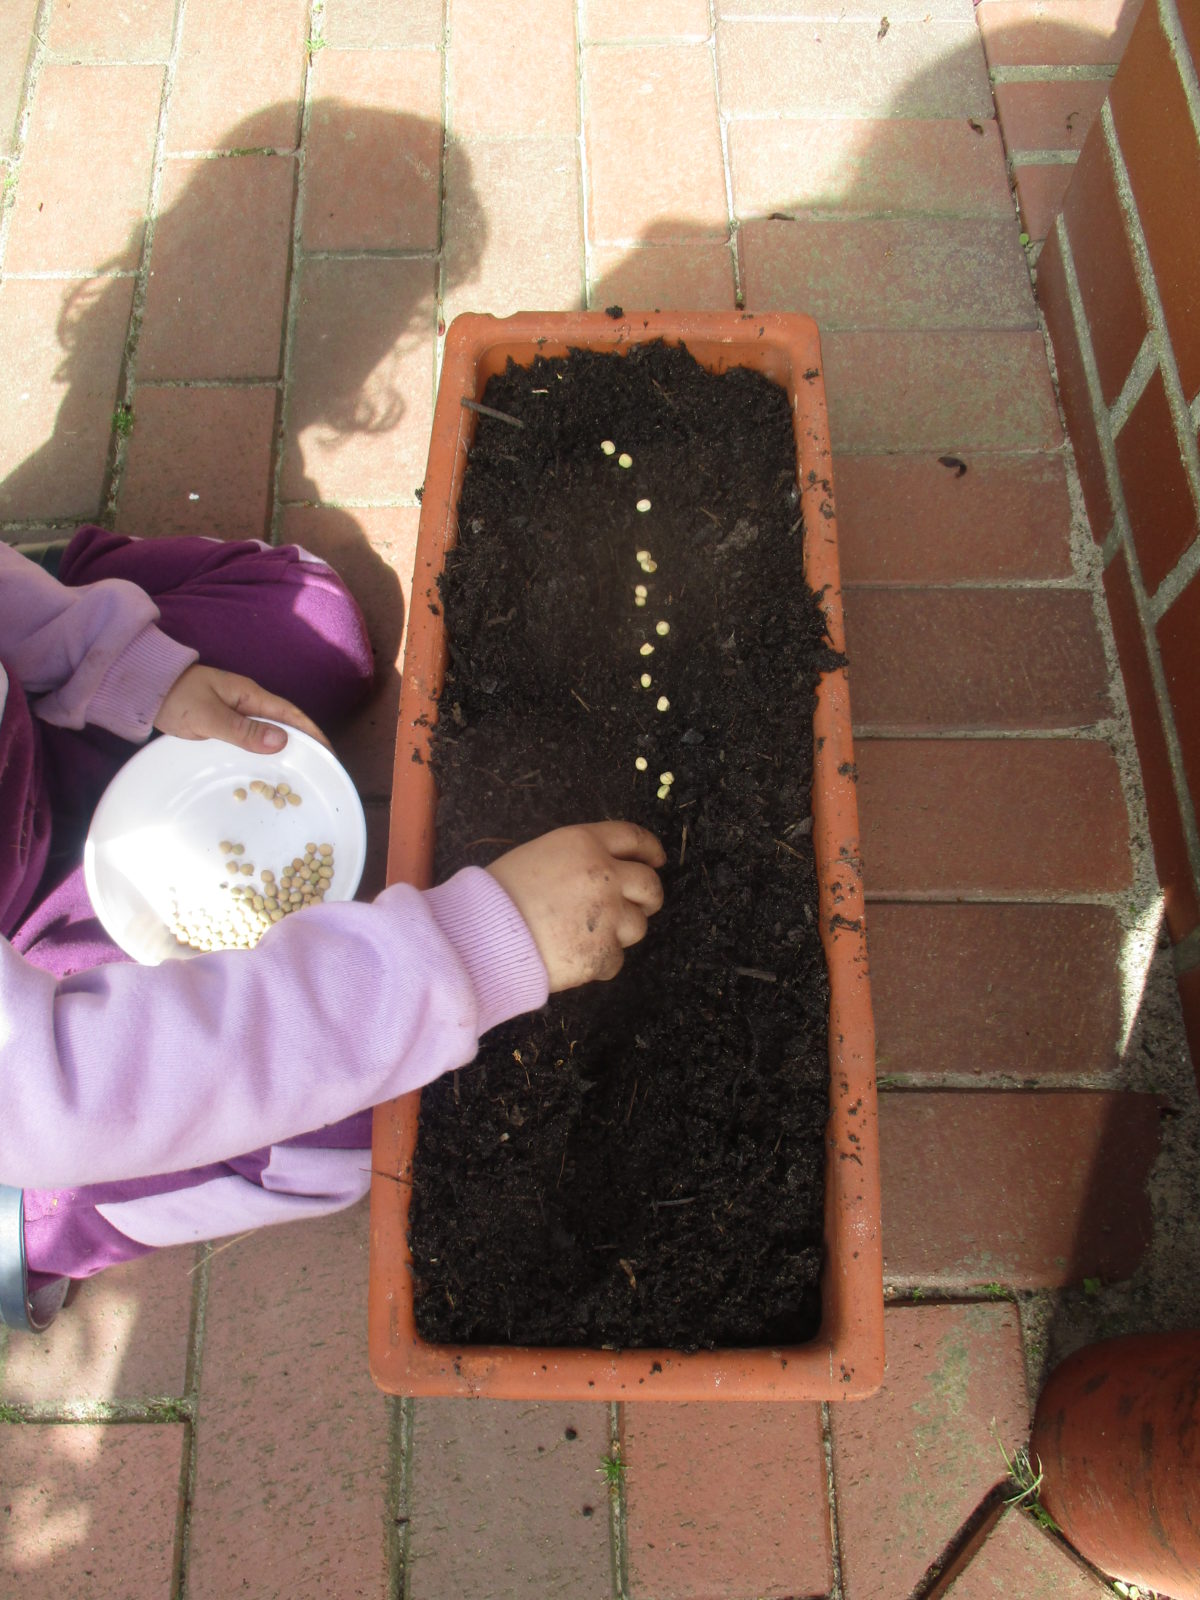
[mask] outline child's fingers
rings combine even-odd
[[[625,949],[640,942],[645,937],[648,930],[648,916],[636,906],[626,901],[617,919],[616,934],[618,944]]]
[[[624,899],[633,903],[651,915],[661,909],[664,897],[661,881],[653,868],[640,862],[621,861],[618,866],[618,879]]]
[[[659,867],[665,863],[666,855],[662,845],[652,833],[631,822],[623,821],[606,821],[590,824],[591,831],[606,850],[616,858],[624,860],[639,860],[651,867]]]
[[[319,727],[292,703],[265,690],[251,679],[230,675],[227,702],[234,711],[247,718],[264,717],[299,729],[329,748],[329,742]],[[264,748],[260,738],[256,738],[253,748]],[[262,724],[253,724],[258,729]]]

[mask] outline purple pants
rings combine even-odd
[[[294,702],[328,733],[364,698],[373,681],[373,660],[362,614],[333,569],[294,546],[273,549],[254,542],[224,542],[193,537],[138,541],[88,526],[73,538],[59,567],[59,580],[70,587],[118,577],[135,583],[148,593],[160,610],[159,628],[170,637],[198,651],[202,664],[248,676],[267,690]],[[29,962],[60,977],[127,957],[106,935],[88,899],[79,858],[91,815],[107,784],[136,747],[101,729],[68,730],[47,725],[34,718],[53,821],[49,864],[11,943]],[[95,1206],[193,1187],[222,1170],[210,1169],[61,1191],[25,1190],[26,1244],[32,1282],[35,1276],[88,1276],[104,1267],[146,1253],[149,1247],[129,1239],[98,1214]],[[295,1142],[337,1149],[366,1149],[370,1143],[370,1112]],[[268,1157],[264,1150],[231,1159],[225,1170],[256,1181]]]

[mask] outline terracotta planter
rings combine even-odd
[[[412,1157],[416,1145],[419,1095],[403,1097],[375,1111],[371,1213],[369,1354],[376,1384],[390,1393],[526,1399],[827,1400],[862,1398],[876,1390],[883,1374],[883,1298],[873,1026],[868,987],[861,883],[844,867],[859,855],[848,689],[844,670],[822,679],[814,721],[817,748],[813,805],[822,928],[831,985],[829,1044],[831,1096],[827,1141],[822,1321],[817,1337],[800,1348],[683,1353],[649,1348],[623,1351],[433,1346],[415,1333],[407,1226]],[[783,385],[791,397],[805,526],[804,557],[808,582],[823,595],[831,642],[841,649],[843,636],[827,423],[817,327],[807,316],[724,314],[648,314],[616,321],[605,314],[526,313],[505,319],[469,315],[456,320],[447,337],[422,506],[394,771],[388,878],[427,885],[431,876],[435,796],[426,754],[445,662],[443,619],[430,610],[444,556],[456,539],[456,505],[477,416],[460,401],[481,398],[488,379],[512,359],[528,366],[536,355],[563,357],[573,346],[620,353],[657,337],[681,343],[710,371],[750,366]]]
[[[1053,1372],[1038,1402],[1030,1448],[1031,1458],[1044,1474],[1039,1500],[1078,1551],[1104,1572],[1178,1600],[1200,1598],[1200,1331],[1134,1336],[1106,1341],[1077,1351]]]

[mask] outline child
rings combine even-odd
[[[549,992],[614,975],[662,901],[659,842],[636,825],[614,821],[559,829],[425,892],[394,884],[370,903],[323,903],[276,924],[254,950],[219,952],[149,968],[130,963],[105,935],[88,902],[78,855],[93,807],[114,772],[153,728],[185,738],[217,737],[259,753],[282,748],[287,735],[254,719],[266,716],[319,737],[368,692],[372,659],[359,609],[330,568],[301,550],[188,538],[138,541],[85,526],[66,548],[57,578],[0,544],[0,1262],[0,1321],[36,1330],[55,1315],[68,1282],[158,1247],[238,1233],[255,1226],[334,1211],[362,1197],[369,1184],[370,1107],[469,1062],[488,1028],[545,1002]]]

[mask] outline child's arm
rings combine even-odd
[[[14,672],[43,721],[75,729],[91,722],[134,742],[145,739],[169,689],[197,658],[197,652],[175,643],[155,626],[159,613],[149,596],[134,584],[115,579],[76,588],[67,586],[10,547],[0,544],[0,655]]]
[[[636,941],[661,897],[652,867],[663,860],[658,841],[630,824],[610,823],[560,830],[513,852],[486,871],[471,867],[427,893],[396,884],[370,905],[328,903],[282,921],[252,951],[217,953],[151,968],[113,963],[57,983],[0,942],[0,1182],[29,1188],[61,1188],[192,1168],[318,1129],[423,1084],[474,1057],[480,1035],[503,1020],[544,1004],[548,991],[616,971],[623,946]]]

